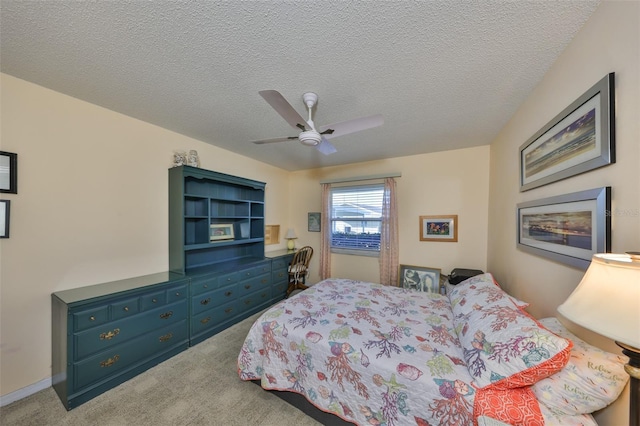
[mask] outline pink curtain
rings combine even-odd
[[[321,231],[320,254],[320,278],[323,280],[331,277],[331,233],[330,208],[331,186],[330,184],[322,184],[321,187],[322,200],[321,221]]]
[[[384,188],[382,212],[381,234],[379,262],[380,270],[380,283],[384,285],[398,286],[398,262],[399,256],[397,207],[396,194],[396,181],[392,178],[386,178],[384,184]]]

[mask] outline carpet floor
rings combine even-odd
[[[318,426],[318,422],[274,395],[249,382],[240,381],[237,372],[237,357],[248,330],[259,314],[256,314],[202,342],[70,411],[66,410],[52,387],[0,408],[0,421],[2,425],[22,426],[67,425],[71,426],[178,425],[223,425],[228,426],[263,425],[267,426],[274,425]]]

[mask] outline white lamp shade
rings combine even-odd
[[[295,232],[293,228],[289,228],[284,238],[287,239],[296,239],[297,237]]]
[[[578,286],[563,304],[558,307],[558,311],[569,320],[588,329],[619,342],[640,349],[640,261],[632,256],[616,254],[595,254],[592,259],[591,263],[582,280]]]

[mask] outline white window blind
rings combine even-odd
[[[382,206],[384,187],[382,183],[372,185],[360,185],[341,187],[332,187],[331,192],[331,200],[330,217],[332,235],[331,248],[342,249],[373,251],[380,252],[380,241]]]

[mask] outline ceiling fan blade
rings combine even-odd
[[[298,138],[297,136],[291,136],[293,137],[288,137],[276,138],[260,140],[252,141],[255,144],[264,144],[280,142],[299,139]]]
[[[293,127],[297,129],[301,128],[301,126],[306,130],[307,123],[304,119],[277,90],[266,90],[264,91],[260,91],[259,93],[287,122]]]
[[[316,147],[316,149],[325,155],[329,155],[336,152],[337,151],[335,147],[323,136],[321,141]]]
[[[380,126],[385,122],[381,114],[374,115],[328,125],[321,126],[317,129],[321,133],[328,139],[329,139],[360,131]],[[327,130],[334,130],[330,134]]]

